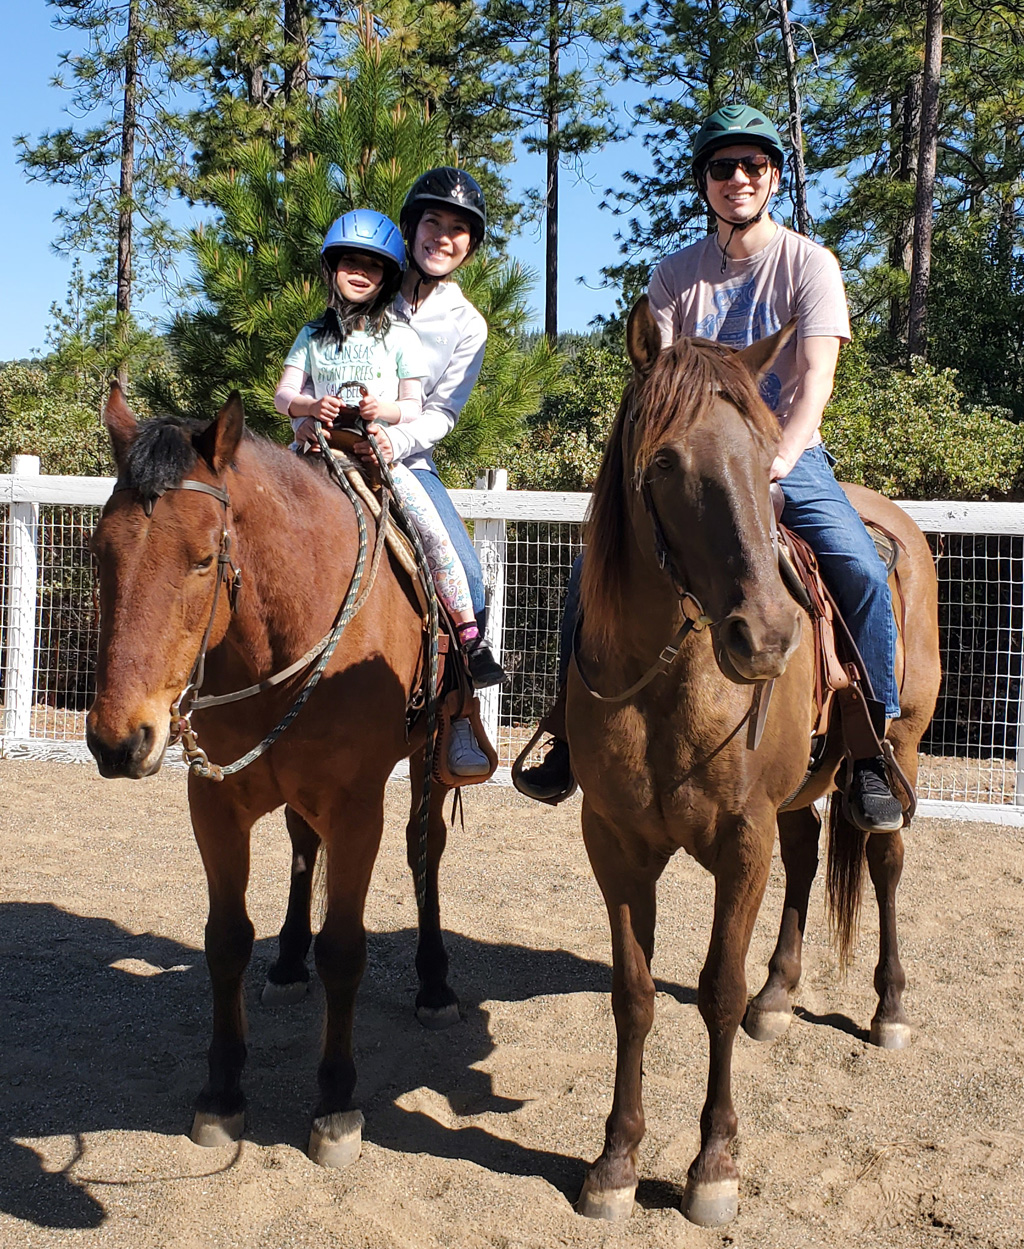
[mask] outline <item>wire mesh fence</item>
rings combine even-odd
[[[919,797],[943,804],[984,804],[993,810],[1024,807],[1024,738],[1021,734],[1024,661],[1024,520],[1014,521],[1015,532],[1004,531],[997,532],[932,531],[929,536],[938,569],[944,676],[935,717],[923,741]],[[18,567],[12,508],[0,505],[0,708],[4,713],[0,749],[11,743],[16,679],[31,690],[27,737],[45,755],[47,743],[82,743],[85,713],[94,692],[98,613],[93,563],[87,543],[99,511],[88,495],[80,502],[46,502],[46,478],[37,478],[39,498],[35,513],[35,584],[27,587],[25,567]],[[491,565],[488,580],[500,591],[501,654],[512,681],[499,694],[491,723],[502,768],[508,768],[556,694],[562,604],[572,562],[582,547],[579,507],[567,508],[561,520],[557,498],[509,493],[507,509],[492,494],[485,509],[467,492],[456,499],[466,517],[504,515],[500,577]],[[28,589],[33,599],[30,684],[12,677],[12,625]]]

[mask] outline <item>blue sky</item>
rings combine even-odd
[[[53,30],[51,9],[40,0],[8,5],[5,26],[10,50],[0,81],[0,116],[5,120],[0,141],[0,281],[0,360],[19,358],[44,349],[50,306],[65,299],[71,261],[53,254],[51,243],[57,233],[52,217],[66,201],[65,189],[38,182],[28,183],[17,161],[13,138],[20,132],[34,138],[45,130],[68,124],[69,93],[50,86],[61,52],[73,46],[77,32]],[[559,328],[583,330],[595,314],[612,310],[613,292],[590,289],[578,283],[580,277],[597,287],[600,267],[616,259],[616,219],[597,208],[605,188],[618,182],[622,168],[647,166],[640,140],[614,145],[587,163],[588,182],[574,185],[572,175],[563,174],[560,235]],[[529,230],[512,246],[514,256],[540,274],[543,267],[543,241],[539,228]],[[525,185],[541,181],[543,157],[523,155],[515,169],[515,182]],[[544,295],[538,280],[531,301],[540,324]],[[166,310],[159,299],[149,299],[143,307],[158,317]],[[82,265],[88,273],[91,259],[85,255]]]

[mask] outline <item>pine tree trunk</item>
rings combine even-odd
[[[549,0],[548,59],[548,107],[546,123],[547,129],[547,175],[545,209],[546,237],[545,326],[545,334],[553,345],[557,337],[558,310],[557,305],[558,255],[558,193],[559,163],[558,135],[559,121],[558,101],[559,79],[559,39],[558,0]]]
[[[917,189],[916,193],[908,339],[909,355],[924,358],[927,353],[927,298],[930,275],[934,193],[939,116],[939,94],[942,60],[943,0],[926,0],[926,29]]]
[[[118,205],[115,321],[117,338],[122,345],[128,338],[132,288],[132,246],[134,167],[134,155],[137,121],[137,50],[139,34],[138,0],[130,0],[125,47],[125,75],[122,116],[120,170],[120,191]],[[127,362],[122,357],[117,372],[119,384],[126,389],[128,382]]]
[[[286,105],[290,105],[294,99],[307,91],[309,78],[309,28],[307,0],[284,0],[283,25],[286,46],[294,57],[285,68],[283,86]],[[286,167],[292,164],[297,153],[293,133],[294,125],[290,116],[286,116],[284,123],[284,162]]]
[[[794,180],[794,201],[797,229],[800,234],[810,235],[810,220],[807,202],[806,171],[804,159],[801,116],[802,108],[797,71],[797,61],[790,20],[787,0],[779,0],[778,9],[781,35],[785,53],[787,83],[789,102],[789,131],[792,153],[792,164]]]
[[[894,103],[892,132],[895,137],[898,128],[900,136],[898,144],[894,143],[890,161],[890,167],[896,180],[902,183],[910,183],[913,179],[920,124],[922,78],[920,73],[914,73],[908,82],[898,105]],[[896,222],[890,246],[889,261],[893,269],[902,268],[909,276],[912,268],[913,217],[902,212]],[[889,316],[889,333],[894,343],[906,343],[908,309],[906,299],[895,295],[890,299]]]

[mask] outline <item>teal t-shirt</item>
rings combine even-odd
[[[357,406],[362,393],[354,383],[360,383],[380,398],[389,402],[397,401],[399,380],[427,376],[426,358],[417,332],[403,323],[393,322],[383,337],[376,337],[364,331],[353,331],[341,346],[313,338],[319,325],[310,322],[301,329],[285,360],[285,365],[299,368],[312,379],[316,399],[332,394],[341,397],[346,406]]]

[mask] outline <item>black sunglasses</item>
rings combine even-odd
[[[717,182],[723,182],[732,178],[736,171],[737,167],[741,167],[750,180],[755,180],[763,176],[768,169],[771,162],[766,155],[759,155],[739,158],[718,158],[710,160],[706,167],[707,172],[711,179]]]

